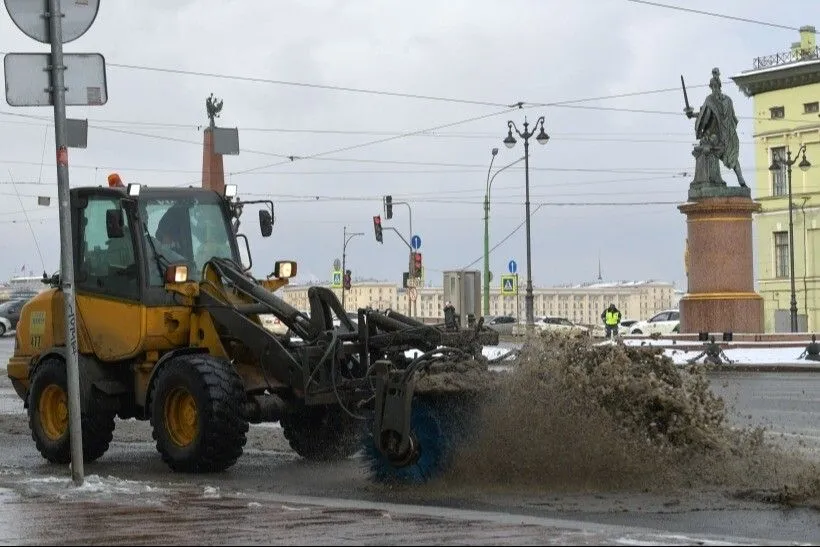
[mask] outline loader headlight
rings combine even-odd
[[[273,275],[274,277],[282,279],[283,278],[290,278],[295,276],[297,272],[297,263],[294,261],[277,261],[274,268]]]
[[[176,264],[172,264],[167,267],[165,274],[165,283],[185,283],[188,279],[188,268],[186,265]]]
[[[224,187],[224,197],[228,198],[229,199],[236,197],[237,193],[237,186],[234,184],[226,184]]]

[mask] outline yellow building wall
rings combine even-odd
[[[820,308],[818,300],[820,259],[817,255],[820,248],[820,112],[806,111],[805,104],[820,102],[820,83],[756,94],[753,98],[754,111],[755,159],[754,198],[762,204],[762,211],[755,216],[754,228],[755,234],[756,276],[759,292],[764,300],[764,332],[774,332],[776,309],[788,314],[791,297],[791,280],[789,274],[782,278],[777,276],[774,232],[789,232],[789,218],[788,195],[773,196],[775,174],[769,170],[772,160],[772,148],[785,147],[792,152],[792,186],[795,288],[798,315],[806,315],[808,331],[816,331],[820,322]],[[806,159],[814,165],[805,173],[797,166],[803,157],[796,154],[805,143]],[[772,119],[770,110],[775,107],[784,107],[783,119]],[[785,186],[788,192],[788,174]]]

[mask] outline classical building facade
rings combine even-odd
[[[551,315],[565,317],[576,323],[592,325],[600,324],[600,314],[612,302],[621,310],[624,319],[647,319],[659,311],[675,307],[680,296],[672,283],[657,281],[637,281],[639,282],[597,283],[547,288],[534,288],[534,315],[539,316]],[[390,308],[402,313],[429,320],[443,319],[443,287],[425,287],[417,289],[416,314],[410,314],[408,294],[406,290],[391,283],[383,282],[354,282],[350,290],[345,292],[345,310],[352,311],[366,307],[383,309]],[[490,300],[490,315],[509,315],[524,318],[524,291],[517,296],[502,295],[499,288],[491,289]],[[276,292],[289,303],[300,310],[308,311],[307,286],[289,285]],[[333,288],[337,295],[341,299],[341,288]]]
[[[816,331],[820,326],[820,165],[820,50],[817,46],[815,27],[807,26],[800,29],[800,41],[793,44],[791,50],[754,59],[753,68],[732,78],[746,96],[752,97],[754,114],[755,166],[753,198],[761,203],[762,209],[754,218],[756,269],[755,273],[758,292],[764,299],[764,332],[786,332],[790,330],[791,284],[794,277],[799,330]],[[791,209],[789,201],[789,171],[778,161],[779,168],[771,170],[774,160],[786,160],[790,151],[793,164],[791,178]],[[804,146],[806,160],[813,165],[804,171],[800,166]]]

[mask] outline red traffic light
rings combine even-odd
[[[381,219],[379,215],[373,217],[375,237],[378,242],[383,243],[383,233],[381,223]]]
[[[422,254],[416,251],[413,255],[413,270],[416,278],[422,278]]]

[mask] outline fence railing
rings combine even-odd
[[[778,53],[760,57],[754,59],[753,66],[754,69],[759,69],[791,63],[809,59],[816,59],[820,58],[820,46],[813,49],[801,49]]]

